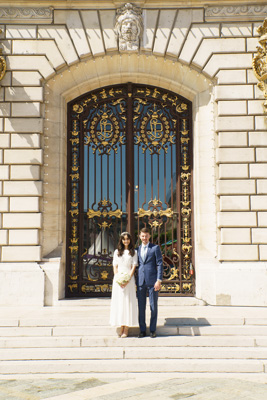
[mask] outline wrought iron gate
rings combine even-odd
[[[195,290],[194,267],[192,173],[192,106],[190,101],[178,95],[160,88],[129,83],[99,89],[78,98],[68,104],[68,204],[66,297],[75,297],[110,296],[113,276],[112,265],[112,255],[122,231],[130,231],[138,246],[138,233],[142,227],[147,226],[151,229],[152,241],[160,245],[164,261],[164,274],[161,295],[192,296]]]

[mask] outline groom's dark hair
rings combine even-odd
[[[146,227],[145,227],[140,230],[140,234],[143,233],[149,233],[150,235],[150,230]]]

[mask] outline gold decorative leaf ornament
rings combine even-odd
[[[261,46],[257,46],[257,53],[253,60],[252,64],[253,70],[255,75],[259,81],[258,85],[259,89],[263,92],[265,100],[264,103],[264,111],[267,112],[267,18],[265,18],[264,23],[257,30],[260,35],[259,42]]]
[[[3,56],[2,55],[2,50],[0,47],[0,79],[1,81],[4,77],[6,72],[6,62]],[[0,28],[0,33],[2,33],[2,31]]]

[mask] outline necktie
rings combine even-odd
[[[142,246],[141,252],[142,260],[144,261],[146,256],[147,248],[147,246]]]

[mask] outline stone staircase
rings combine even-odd
[[[257,373],[264,374],[267,370],[267,312],[264,308],[194,306],[182,305],[180,300],[160,299],[157,339],[147,338],[137,339],[138,328],[131,328],[130,337],[123,339],[116,337],[116,329],[108,325],[109,299],[60,302],[59,306],[34,309],[12,309],[0,313],[0,376],[35,373],[36,374],[104,373],[165,373]]]

